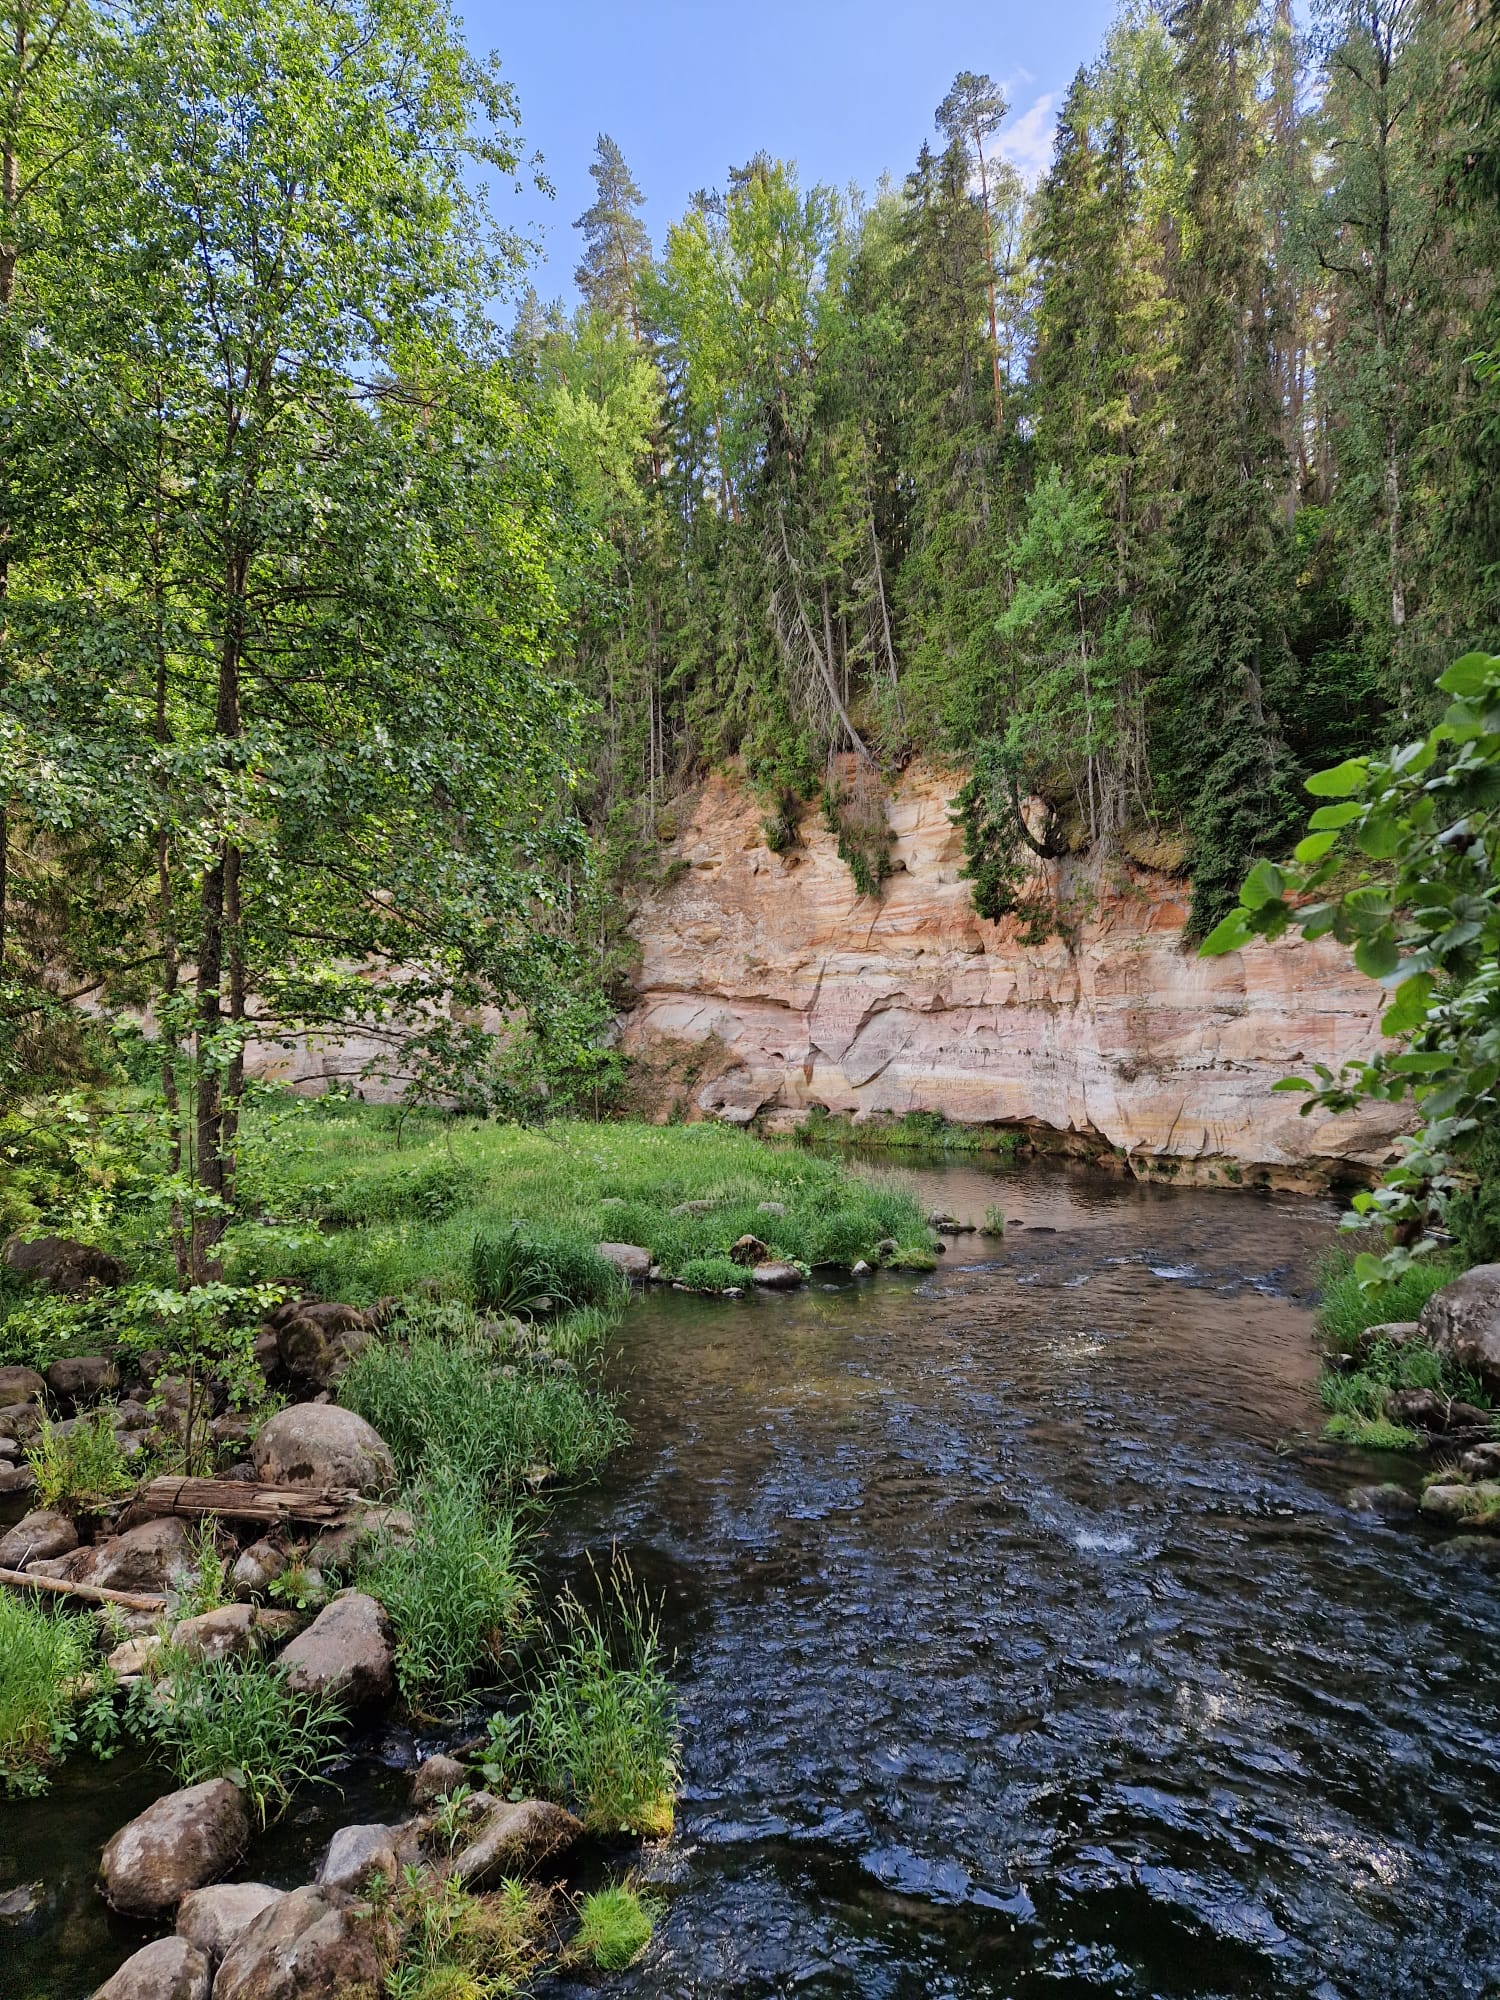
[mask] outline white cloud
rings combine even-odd
[[[1056,120],[1054,109],[1056,93],[1045,93],[1001,132],[998,143],[999,152],[1017,168],[1025,180],[1033,183],[1045,173],[1051,161]]]

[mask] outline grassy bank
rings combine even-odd
[[[801,1143],[861,1151],[908,1153],[933,1151],[1015,1159],[1024,1151],[1028,1140],[1014,1128],[995,1125],[969,1125],[952,1122],[941,1111],[912,1111],[899,1118],[869,1118],[857,1121],[844,1114],[833,1114],[814,1106],[795,1134]]]
[[[1328,1414],[1325,1436],[1367,1450],[1417,1451],[1426,1445],[1422,1432],[1392,1417],[1390,1399],[1405,1391],[1425,1391],[1444,1399],[1487,1408],[1488,1400],[1478,1380],[1455,1369],[1426,1342],[1418,1338],[1386,1339],[1379,1336],[1380,1327],[1416,1321],[1430,1296],[1457,1275],[1461,1264],[1453,1257],[1431,1257],[1377,1288],[1363,1288],[1355,1278],[1351,1256],[1333,1257],[1322,1271],[1318,1323],[1324,1346],[1324,1363],[1319,1382],[1320,1398]]]

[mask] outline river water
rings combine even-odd
[[[885,1276],[740,1304],[655,1293],[627,1317],[613,1371],[635,1437],[600,1485],[551,1509],[544,1571],[556,1579],[617,1539],[660,1604],[682,1696],[684,1788],[676,1837],[640,1865],[666,1906],[647,1958],[606,1990],[665,1999],[937,2000],[937,1996],[1302,1996],[1331,2000],[1500,1995],[1500,1678],[1500,1543],[1478,1547],[1350,1510],[1347,1488],[1393,1470],[1319,1445],[1310,1296],[1336,1210],[1292,1197],[1145,1188],[1055,1166],[1000,1170],[961,1164],[914,1174],[923,1201],[977,1222],[994,1203],[1012,1219],[1004,1240],[959,1236],[931,1278]],[[0,1997],[80,2000],[140,1939],[106,1917],[91,1883],[101,1840],[161,1788],[133,1755],[101,1769],[78,1756],[42,1802],[0,1807],[0,1883],[43,1879],[43,1907],[0,1943]],[[281,1883],[305,1880],[334,1823],[398,1816],[406,1765],[426,1746],[397,1731],[353,1756],[326,1802],[301,1805],[248,1856],[247,1872]]]
[[[659,1996],[1196,1996],[1317,1996],[1317,2000],[1500,1993],[1500,1679],[1500,1571],[1483,1552],[1349,1510],[1350,1480],[1392,1470],[1319,1447],[1310,1292],[1335,1210],[1298,1198],[1146,1188],[1062,1169],[952,1168],[916,1175],[923,1200],[975,1221],[995,1202],[1013,1219],[1003,1242],[959,1236],[930,1280],[882,1279],[736,1306],[657,1295],[630,1315],[619,1370],[636,1442],[559,1524],[571,1549],[621,1542],[664,1603],[664,1630],[680,1656],[686,1780],[677,1837],[652,1865],[668,1909],[648,1958],[619,1990]]]

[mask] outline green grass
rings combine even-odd
[[[385,1992],[389,2000],[510,2000],[525,1989],[528,1976],[540,1966],[550,1900],[545,1889],[509,1880],[491,1895],[475,1895],[451,1880],[440,1883],[412,1868],[395,1884],[375,1879],[367,1893],[366,1904],[373,1937],[386,1970]]]
[[[863,1150],[953,1151],[1016,1158],[1026,1142],[1021,1133],[1002,1126],[956,1124],[937,1111],[914,1111],[897,1118],[878,1118],[857,1122],[844,1114],[832,1114],[814,1106],[798,1129],[797,1137],[805,1143],[820,1143]]]
[[[659,1908],[655,1902],[644,1898],[627,1883],[613,1885],[584,1896],[579,1903],[579,1926],[572,1943],[571,1954],[603,1972],[620,1971],[635,1963],[650,1942]]]
[[[591,1243],[577,1237],[543,1236],[516,1223],[506,1229],[477,1233],[471,1252],[471,1292],[477,1307],[500,1313],[529,1313],[620,1306],[628,1296],[628,1285],[616,1269],[597,1254]]]
[[[571,1594],[560,1600],[561,1624],[551,1663],[535,1685],[524,1715],[494,1717],[485,1774],[490,1783],[504,1786],[518,1776],[545,1795],[573,1807],[591,1833],[664,1836],[671,1831],[678,1778],[678,1743],[674,1693],[663,1662],[657,1625],[621,1557],[616,1556],[600,1613],[595,1617]]]
[[[474,1687],[492,1684],[504,1655],[514,1643],[529,1600],[521,1538],[512,1516],[493,1512],[476,1486],[452,1477],[433,1479],[408,1499],[417,1532],[409,1542],[378,1545],[359,1567],[358,1584],[385,1605],[395,1631],[397,1680],[406,1703],[431,1710],[455,1707]]]
[[[1394,1423],[1383,1416],[1362,1416],[1353,1412],[1341,1412],[1331,1417],[1325,1426],[1324,1435],[1331,1440],[1369,1451],[1405,1452],[1420,1449],[1424,1441],[1421,1434],[1409,1427]]]
[[[52,1611],[6,1591],[0,1591],[0,1783],[8,1793],[33,1794],[45,1789],[48,1769],[74,1740],[76,1714],[92,1695],[87,1680],[96,1663],[95,1628],[89,1616]]]
[[[135,1484],[107,1410],[99,1409],[66,1434],[45,1417],[27,1452],[27,1461],[37,1478],[36,1499],[40,1507],[72,1513],[99,1510],[111,1500],[131,1490]]]
[[[727,1256],[707,1256],[688,1258],[676,1274],[678,1281],[694,1290],[717,1293],[733,1288],[744,1288],[751,1283],[750,1271]]]
[[[390,1446],[405,1481],[444,1469],[493,1496],[552,1475],[568,1480],[592,1473],[629,1433],[609,1403],[593,1394],[579,1373],[558,1373],[507,1358],[512,1349],[470,1314],[450,1313],[443,1331],[426,1331],[420,1308],[356,1356],[339,1385],[339,1400],[369,1421]]]
[[[289,1688],[283,1669],[259,1660],[203,1659],[166,1648],[154,1658],[152,1681],[141,1683],[133,1713],[135,1727],[171,1766],[181,1787],[224,1775],[241,1785],[263,1825],[277,1815],[289,1801],[294,1786],[317,1776],[341,1751],[341,1717],[336,1706]]]
[[[230,1251],[232,1275],[296,1282],[320,1296],[364,1304],[383,1296],[415,1292],[460,1301],[475,1300],[476,1238],[501,1239],[510,1231],[545,1248],[569,1297],[587,1266],[570,1261],[571,1283],[563,1282],[560,1260],[587,1258],[597,1241],[626,1241],[645,1247],[672,1277],[693,1257],[722,1257],[745,1232],[766,1241],[774,1257],[849,1265],[887,1237],[916,1252],[928,1248],[924,1213],[911,1193],[891,1178],[856,1173],[795,1146],[771,1146],[727,1127],[557,1123],[535,1130],[428,1114],[406,1116],[399,1150],[395,1111],[336,1100],[308,1104],[294,1115],[257,1108],[246,1119],[251,1157],[274,1155],[274,1168],[261,1166],[261,1203],[286,1226],[240,1228]],[[459,1205],[432,1216],[430,1172],[462,1192]],[[346,1218],[351,1207],[338,1190],[356,1186],[363,1226],[325,1228]],[[688,1202],[709,1204],[705,1213],[676,1213]],[[783,1207],[782,1216],[762,1212],[766,1201]]]
[[[1416,1320],[1430,1296],[1458,1274],[1458,1265],[1449,1257],[1422,1260],[1388,1283],[1366,1291],[1355,1280],[1352,1257],[1342,1252],[1329,1260],[1320,1273],[1321,1293],[1317,1313],[1319,1327],[1327,1346],[1335,1353],[1350,1357],[1357,1352],[1363,1334],[1370,1326]]]

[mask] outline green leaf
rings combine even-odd
[[[1422,973],[1409,977],[1398,986],[1392,1006],[1386,1010],[1381,1023],[1382,1033],[1392,1037],[1412,1033],[1423,1025],[1426,1019],[1433,989],[1433,982],[1430,975]]]
[[[1299,864],[1308,865],[1322,859],[1337,842],[1337,833],[1332,831],[1314,832],[1302,839],[1294,850],[1294,858]]]
[[[1243,908],[1230,913],[1210,933],[1200,946],[1199,956],[1205,958],[1220,956],[1243,947],[1254,934],[1249,921],[1249,913]]]
[[[1361,938],[1355,946],[1354,956],[1357,967],[1368,976],[1377,980],[1386,978],[1397,969],[1400,963],[1400,953],[1394,934],[1388,926],[1368,936]]]
[[[1388,1066],[1392,1071],[1403,1073],[1434,1074],[1453,1067],[1457,1059],[1455,1052],[1450,1051],[1411,1051],[1391,1059]]]
[[[1474,651],[1461,657],[1438,678],[1437,686],[1446,693],[1464,698],[1471,698],[1500,685],[1500,657]]]
[[[1310,829],[1316,830],[1341,828],[1358,819],[1366,809],[1363,803],[1357,800],[1348,800],[1340,804],[1321,807],[1313,812],[1309,820]]]
[[[1338,765],[1314,774],[1306,781],[1305,788],[1313,796],[1339,798],[1345,798],[1361,790],[1367,779],[1368,759],[1350,759]]]
[[[1311,1092],[1315,1087],[1312,1083],[1303,1078],[1294,1076],[1280,1079],[1272,1085],[1272,1090],[1276,1092],[1288,1092],[1292,1091]]]
[[[1388,859],[1397,852],[1400,844],[1400,829],[1396,821],[1384,815],[1370,818],[1362,825],[1355,837],[1357,845],[1364,854],[1376,859]]]
[[[1280,899],[1286,886],[1286,879],[1282,870],[1270,861],[1261,860],[1253,867],[1240,893],[1242,908],[1253,911]]]

